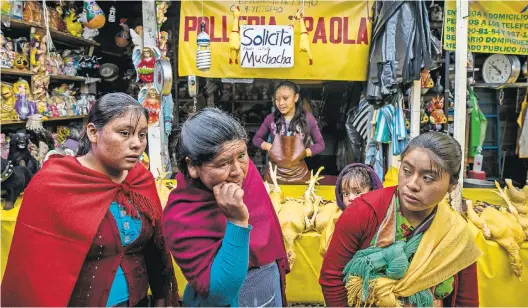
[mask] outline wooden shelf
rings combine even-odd
[[[100,46],[99,43],[91,40],[87,40],[81,37],[77,37],[67,33],[51,29],[50,28],[50,33],[53,40],[57,40],[58,42],[62,42],[74,44],[79,45]],[[32,27],[41,28],[45,28],[40,25],[35,23],[31,23],[21,20],[15,19],[11,19],[10,24],[10,28],[23,29],[28,29]]]
[[[476,83],[471,85],[472,87],[477,88],[489,88],[493,89],[512,88],[528,88],[528,82],[518,82],[516,83],[506,83],[502,84],[498,83]]]
[[[85,77],[79,76],[61,75],[50,75],[50,79],[55,80],[75,81],[81,81],[83,82],[87,79]]]
[[[1,68],[0,70],[0,74],[4,75],[4,74],[8,75],[21,76],[30,76],[34,75],[34,73],[28,70],[27,71],[23,70],[13,69]]]
[[[44,122],[65,121],[68,120],[75,120],[87,118],[86,114],[82,116],[71,116],[56,118],[49,118],[45,120],[42,121]],[[27,122],[24,120],[12,120],[8,121],[2,121],[1,120],[0,125],[9,125],[24,124]]]

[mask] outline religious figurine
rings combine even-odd
[[[167,19],[168,18],[164,15],[167,13],[168,5],[168,3],[164,1],[157,1],[156,3],[157,9],[156,18],[157,16],[158,29],[160,29],[163,24]]]
[[[46,54],[47,50],[47,37],[42,29],[38,29],[32,35],[31,42],[32,40],[32,45],[30,57],[30,61],[32,66],[33,73],[37,73],[40,66],[45,67],[46,65],[47,58]]]
[[[164,31],[162,31],[160,32],[159,43],[159,48],[161,53],[161,57],[164,59],[167,59],[167,48],[169,36],[168,32]]]
[[[137,67],[137,69],[139,76],[140,80],[146,83],[152,83],[153,81],[153,75],[155,63],[155,59],[151,48],[145,47],[144,49],[143,47],[142,57]]]
[[[149,116],[149,124],[157,123],[159,121],[160,103],[160,98],[158,94],[154,88],[149,88],[148,93],[146,98],[143,102],[143,107],[148,110]]]
[[[36,105],[31,99],[30,94],[30,90],[29,85],[27,81],[19,78],[19,81],[15,82],[13,86],[15,97],[15,109],[18,114],[20,119],[25,120],[30,116],[36,113]]]
[[[0,100],[1,112],[1,120],[18,120],[19,118],[17,113],[15,109],[15,99],[13,91],[13,86],[9,84],[1,82],[1,96]]]

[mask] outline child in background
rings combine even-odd
[[[324,257],[331,240],[335,225],[342,212],[351,204],[354,199],[361,195],[377,189],[384,188],[378,176],[370,166],[359,163],[355,163],[349,165],[342,170],[335,185],[336,201],[338,207],[334,213],[328,225],[321,235],[320,254]]]

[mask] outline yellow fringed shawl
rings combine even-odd
[[[458,214],[452,210],[446,202],[442,201],[439,205],[436,214],[429,228],[424,234],[407,272],[399,281],[382,277],[371,281],[369,285],[369,296],[366,304],[380,306],[402,306],[398,298],[408,297],[418,292],[435,286],[474,263],[480,257],[481,252],[477,245],[465,220]],[[352,307],[361,305],[362,291],[363,282],[361,277],[351,276],[346,285],[348,296],[348,304]]]

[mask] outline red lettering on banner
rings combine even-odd
[[[344,19],[344,33],[343,38],[344,36],[343,43],[346,44],[355,44],[355,40],[349,38],[349,19],[350,18],[346,17]]]
[[[313,39],[313,43],[316,44],[318,40],[322,40],[320,41],[325,44],[327,43],[326,32],[324,21],[324,18],[322,17],[321,16],[318,20],[316,28]]]
[[[329,21],[328,30],[325,24],[325,17],[318,17],[316,23],[313,17],[305,17],[304,19],[307,31],[313,34],[312,44],[318,44],[344,44],[348,45],[355,44],[369,44],[367,22],[367,18],[361,18],[359,27],[356,39],[354,39],[354,29],[351,28],[351,19],[348,17],[331,17]],[[218,16],[210,16],[203,19],[206,25],[206,31],[210,36],[211,42],[229,42],[228,35],[232,27],[232,19],[228,16],[221,16],[221,25],[218,25],[219,20]],[[190,40],[190,33],[195,31],[196,35],[200,30],[201,16],[185,16],[183,38],[186,43]],[[267,16],[242,16],[241,19],[246,20],[247,25],[277,25],[276,16],[269,16],[268,24],[266,21]],[[215,24],[220,27],[222,32],[218,34],[218,29],[215,29]]]
[[[338,17],[332,17],[330,20],[330,36],[329,41],[333,44],[337,44],[341,43],[342,39],[342,29],[343,31],[342,19]],[[335,25],[337,22],[337,34],[336,32]]]
[[[222,42],[228,42],[227,29],[227,16],[222,16]]]
[[[313,17],[304,17],[305,23],[306,28],[308,32],[311,32],[313,29],[314,22]]]
[[[257,16],[248,16],[247,19],[248,25],[259,25],[259,17]]]
[[[366,18],[361,18],[360,26],[359,29],[358,33],[357,44],[359,44],[363,43],[366,45],[368,45],[368,38],[367,23]]]
[[[185,29],[184,30],[184,41],[189,41],[189,32],[192,31],[196,31],[198,25],[197,22],[197,18],[195,17],[186,16],[184,22]]]
[[[215,18],[216,17],[212,16],[210,18],[209,28],[211,29],[209,33],[210,33],[210,41],[213,42],[222,42],[222,38],[220,37],[215,37],[215,26],[214,28],[215,22]]]

